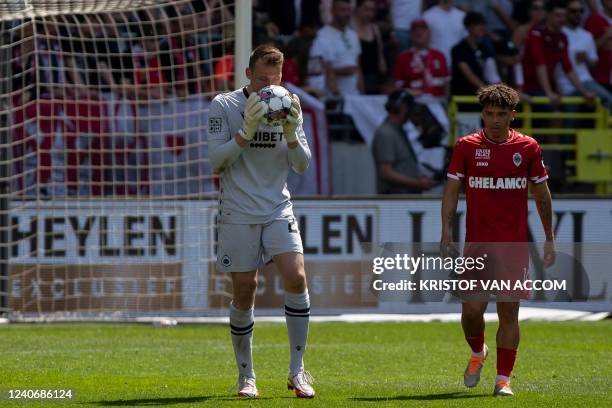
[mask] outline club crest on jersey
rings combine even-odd
[[[475,149],[475,159],[480,160],[489,160],[490,158],[491,150],[486,148],[479,148]]]
[[[513,163],[514,163],[516,167],[520,166],[521,162],[522,162],[522,158],[521,154],[517,152],[518,153],[514,153],[513,158]]]
[[[230,257],[228,255],[224,255],[221,261],[222,265],[226,267],[227,267],[231,266],[232,262]]]

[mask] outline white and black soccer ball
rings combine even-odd
[[[269,126],[281,126],[286,123],[287,116],[289,115],[292,102],[291,95],[284,87],[275,85],[270,85],[259,90],[258,94],[261,100],[267,105],[268,109],[267,113],[262,118],[263,123]]]

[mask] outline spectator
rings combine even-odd
[[[534,26],[541,23],[546,17],[545,7],[544,0],[533,0],[529,6],[529,17],[528,21],[516,28],[512,36],[513,44],[518,48],[521,53],[525,45],[524,44],[528,34]]]
[[[299,81],[299,86],[303,88],[307,87],[307,82],[309,74],[309,68],[310,50],[317,33],[317,28],[318,27],[306,24],[302,24],[297,34],[285,47],[284,53],[286,60],[293,59],[297,65]],[[318,96],[322,96],[322,94],[317,94],[317,91],[314,87],[306,91],[311,92]]]
[[[451,91],[452,95],[473,95],[481,87],[487,84],[497,83],[501,81],[497,69],[494,57],[489,51],[488,47],[483,46],[481,41],[486,32],[486,27],[484,18],[482,14],[475,12],[469,12],[465,15],[464,24],[468,32],[468,36],[452,48],[452,68]]]
[[[438,0],[438,4],[426,11],[423,15],[424,20],[426,20],[431,32],[431,47],[440,51],[444,54],[448,66],[450,69],[451,59],[451,50],[466,34],[463,22],[466,13],[453,6],[453,0]]]
[[[374,22],[376,8],[376,4],[374,0],[358,0],[352,24],[359,38],[362,52],[359,58],[359,63],[363,77],[364,87],[365,94],[380,94],[380,85],[387,71],[387,67],[383,52],[382,38],[378,27]]]
[[[119,58],[119,48],[116,40],[111,37],[107,37],[99,15],[93,14],[78,15],[77,19],[81,22],[79,26],[79,38],[72,38],[72,50],[75,54],[73,59],[80,73],[74,77],[78,87],[82,88],[81,95],[93,97],[103,96],[110,98],[111,92],[118,89],[111,67],[121,68],[121,63],[114,60]]]
[[[207,93],[213,93],[217,92],[214,73],[215,69],[215,62],[226,53],[223,46],[224,30],[228,29],[227,25],[233,18],[229,7],[223,7],[222,0],[192,0],[191,3],[195,16],[195,43],[197,44],[198,56],[200,63],[199,69],[202,74],[199,86],[200,90]],[[256,33],[257,28],[254,23],[253,41],[257,43],[258,39]],[[254,6],[257,2],[253,2]]]
[[[519,50],[511,40],[503,40],[495,43],[495,56],[499,75],[502,82],[516,89],[522,89],[523,84],[522,69],[520,62],[521,58]],[[519,92],[519,95],[523,100],[528,98]]]
[[[568,42],[568,52],[570,60],[574,67],[577,77],[584,87],[596,93],[600,98],[604,106],[612,109],[612,95],[607,89],[596,82],[591,75],[589,68],[595,68],[597,61],[597,51],[595,42],[591,33],[584,29],[581,24],[583,10],[581,0],[573,0],[568,3],[567,10],[567,25],[562,28],[563,33],[567,36]],[[557,76],[560,88],[564,95],[573,95],[577,94],[576,89],[562,72],[559,72]]]
[[[296,1],[276,0],[260,0],[258,3],[258,10],[267,14],[269,18],[269,24],[274,24],[275,29],[282,38],[289,40],[302,25],[317,26],[321,26],[320,6],[321,0],[300,0]]]
[[[200,71],[199,56],[198,57],[196,38],[189,33],[194,27],[191,6],[187,3],[179,7],[178,5],[169,5],[165,7],[165,13],[169,20],[169,36],[164,38],[160,42],[160,61],[164,69],[164,75],[173,86],[174,93],[179,97],[184,97],[190,94],[195,94],[199,93],[199,79],[203,77]]]
[[[558,87],[554,79],[555,67],[560,63],[568,78],[580,93],[588,98],[594,98],[594,93],[584,88],[577,76],[569,59],[567,48],[567,37],[561,30],[566,18],[565,2],[557,0],[549,0],[546,6],[547,16],[544,22],[536,26],[529,32],[526,42],[522,63],[525,83],[524,88],[525,92],[531,95],[545,95],[550,98],[553,108],[558,109],[561,101]]]
[[[37,74],[36,69],[36,56],[35,52],[36,48],[34,33],[34,23],[30,20],[26,20],[12,33],[11,44],[14,44],[12,51],[11,70],[12,89],[14,94],[11,101],[14,106],[19,106],[28,102],[36,99],[38,88],[36,81]]]
[[[516,27],[516,23],[512,17],[514,5],[511,0],[455,0],[454,4],[465,11],[474,11],[482,14],[487,22],[487,29],[494,41],[508,40],[511,34]]]
[[[530,12],[530,7],[534,1],[534,0],[514,0],[513,13],[512,18],[516,21],[521,25],[527,24],[530,18],[529,14]]]
[[[129,31],[126,25],[128,16],[124,13],[107,13],[100,15],[102,30],[98,33],[104,40],[109,42],[109,47],[117,52],[112,53],[108,59],[107,64],[111,64],[109,69],[112,73],[113,81],[118,87],[113,92],[120,97],[134,98],[134,70],[131,44],[129,40]]]
[[[392,21],[395,34],[399,43],[400,51],[401,52],[408,49],[411,45],[410,41],[411,37],[409,28],[414,20],[421,19],[424,5],[424,0],[390,0],[390,5]]]
[[[398,194],[419,193],[433,187],[435,183],[432,179],[420,176],[419,163],[413,148],[407,136],[403,127],[409,119],[413,104],[413,98],[406,90],[397,90],[390,95],[385,106],[388,115],[384,122],[379,126],[375,133],[372,145],[372,151],[377,171],[377,189],[379,194]]]
[[[166,93],[166,88],[168,84],[168,80],[165,76],[162,67],[160,56],[160,48],[159,39],[153,25],[146,22],[142,24],[142,32],[139,44],[135,45],[133,51],[135,73],[134,76],[134,82],[136,86],[136,98],[144,102],[150,99],[161,99]]]
[[[444,55],[438,50],[430,48],[430,31],[426,21],[422,19],[412,21],[410,33],[412,47],[398,56],[394,64],[393,75],[395,80],[400,87],[404,88],[419,101],[425,97],[432,97],[441,101],[446,99],[449,79],[449,73]]]
[[[608,91],[612,92],[612,0],[602,0],[603,10],[601,13],[591,15],[586,22],[586,28],[593,36],[596,42],[598,53],[598,61],[593,71],[593,77],[599,84],[605,87]]]
[[[59,99],[72,95],[72,86],[75,73],[71,50],[71,45],[68,39],[71,35],[62,27],[61,34],[58,30],[58,25],[60,16],[53,16],[35,20],[36,28],[35,32],[36,52],[37,57],[36,64],[38,71],[38,78],[37,85],[40,89],[38,97],[46,98]]]
[[[334,0],[332,8],[333,21],[319,30],[311,50],[311,58],[320,59],[325,74],[310,78],[310,85],[322,90],[327,89],[330,94],[343,96],[363,93],[363,80],[359,64],[359,57],[361,53],[361,46],[357,34],[348,26],[352,13],[350,0]]]

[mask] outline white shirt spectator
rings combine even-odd
[[[411,24],[413,20],[420,18],[422,5],[423,0],[391,0],[390,4],[392,20],[394,29],[409,30]]]
[[[424,12],[423,17],[426,21],[430,29],[431,34],[430,47],[441,51],[445,56],[449,69],[451,68],[451,49],[466,36],[467,32],[464,26],[463,21],[465,13],[454,6],[447,11],[438,6],[434,6]]]
[[[329,25],[326,25],[319,30],[316,38],[312,46],[310,54],[311,58],[320,57],[325,63],[330,64],[332,68],[341,68],[359,65],[359,57],[361,53],[361,45],[358,36],[354,30],[347,26],[343,32]],[[348,76],[336,76],[336,81],[339,93],[344,96],[359,94],[358,83],[358,73]],[[309,78],[310,85],[318,88],[322,90],[326,89],[325,80],[324,75]]]
[[[596,44],[591,33],[581,27],[574,29],[564,26],[562,30],[568,38],[568,51],[569,57],[580,82],[583,83],[589,81],[594,81],[586,62],[576,63],[576,53],[584,52],[590,61],[596,62],[598,58]],[[563,94],[568,95],[577,91],[560,67],[557,67],[558,82]]]

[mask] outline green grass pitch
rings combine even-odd
[[[485,365],[481,382],[476,388],[469,390],[463,387],[462,376],[469,353],[458,323],[311,323],[310,345],[306,356],[306,366],[316,378],[317,397],[313,400],[298,400],[285,386],[288,355],[285,324],[256,324],[254,343],[254,358],[261,398],[257,400],[238,400],[226,392],[236,380],[228,327],[219,325],[181,325],[170,328],[155,328],[149,325],[121,324],[65,324],[35,325],[17,324],[0,327],[2,358],[0,362],[0,388],[3,400],[0,405],[12,405],[6,399],[8,389],[72,389],[75,395],[71,403],[81,406],[253,406],[257,407],[340,406],[464,406],[577,407],[612,406],[612,320],[598,322],[526,322],[521,325],[522,341],[512,382],[516,397],[502,400],[491,396],[495,373],[494,339],[496,324],[488,324],[486,335],[493,352]],[[67,406],[66,402],[14,401],[13,406]]]

